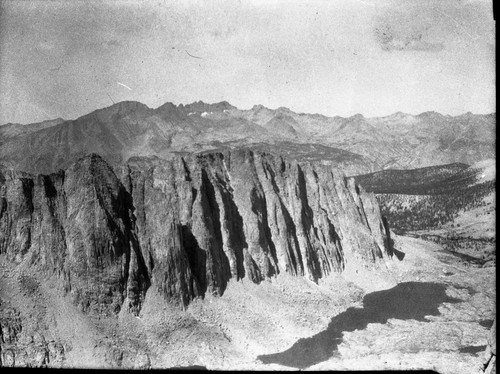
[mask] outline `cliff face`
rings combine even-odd
[[[168,301],[186,305],[192,299],[208,292],[221,295],[230,279],[248,278],[257,283],[268,277],[285,272],[315,281],[334,271],[341,271],[352,262],[361,261],[370,265],[392,254],[376,200],[338,172],[326,166],[288,161],[280,157],[244,151],[200,155],[168,161],[140,158],[130,160],[128,164],[113,170],[96,154],[81,159],[64,172],[38,177],[10,171],[0,171],[0,253],[15,262],[27,261],[60,278],[62,287],[84,311],[113,314],[125,307],[135,313],[139,312],[147,289],[154,286]]]

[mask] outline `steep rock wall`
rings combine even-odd
[[[52,175],[35,177],[10,171],[0,172],[0,252],[15,262],[27,261],[60,278],[64,289],[84,311],[115,314],[124,306],[137,314],[148,288],[153,285],[168,301],[186,305],[191,299],[209,293],[222,295],[230,279],[248,278],[257,283],[282,272],[307,277],[314,281],[359,260],[370,266],[391,255],[388,236],[375,199],[331,167],[316,164],[291,162],[279,157],[244,150],[176,158],[170,161],[143,158],[131,159],[128,163],[113,170],[96,154],[82,158],[68,169]]]

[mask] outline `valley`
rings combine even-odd
[[[496,172],[495,160],[489,159],[472,165],[454,164],[411,170],[388,170],[354,177],[357,183],[361,183],[367,190],[375,193],[383,214],[387,219],[391,228],[398,234],[420,237],[441,244],[445,250],[472,257],[481,263],[495,264],[496,258],[495,212]]]

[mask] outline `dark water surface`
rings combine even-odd
[[[481,353],[485,351],[487,346],[485,345],[481,346],[468,346],[460,348],[459,351],[461,353],[466,353],[473,354],[477,356]]]
[[[480,325],[489,329],[492,327],[494,320],[492,319],[488,319],[484,320],[480,320],[479,323]]]
[[[365,295],[362,308],[356,308],[352,307],[334,317],[328,325],[327,329],[309,338],[301,338],[288,350],[278,353],[258,356],[259,360],[266,364],[274,363],[299,369],[303,369],[327,360],[335,354],[338,346],[342,341],[344,332],[365,329],[369,323],[385,323],[391,318],[406,320],[412,319],[427,322],[425,316],[436,316],[440,314],[438,307],[443,303],[457,303],[463,301],[447,296],[445,292],[447,285],[436,283],[405,282],[391,289],[379,291]]]

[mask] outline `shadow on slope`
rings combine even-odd
[[[363,308],[350,308],[333,318],[327,328],[327,329],[309,338],[300,339],[289,349],[281,353],[257,356],[265,364],[273,363],[296,368],[303,369],[324,361],[333,356],[337,350],[338,345],[342,342],[343,332],[364,329],[370,323],[385,323],[391,318],[404,320],[413,319],[419,321],[426,321],[425,317],[430,315],[435,316],[440,314],[438,309],[439,305],[446,302],[453,303],[458,303],[462,300],[446,296],[446,285],[435,283],[403,282],[392,289],[374,292],[365,296],[363,300]]]

